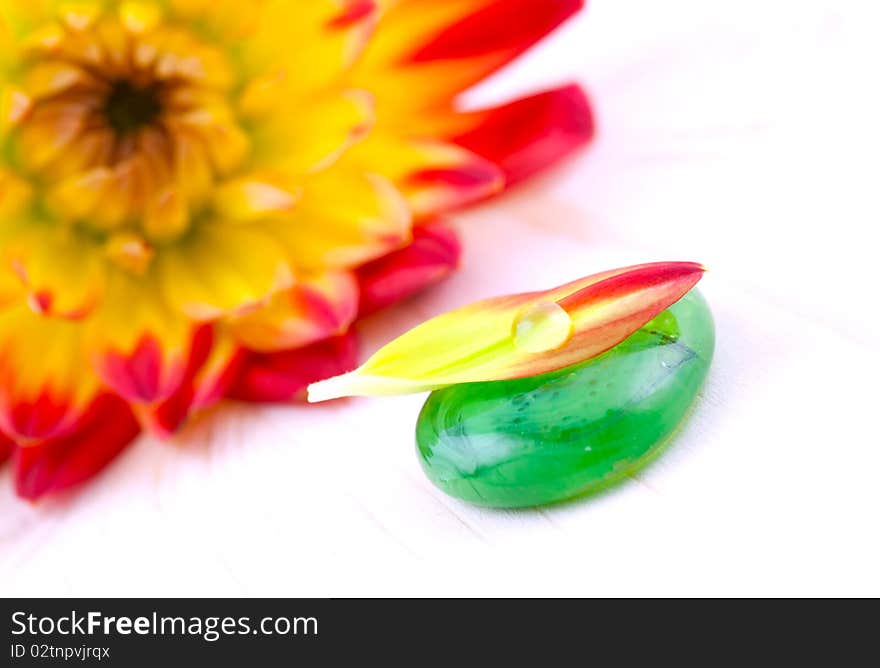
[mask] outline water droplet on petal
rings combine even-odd
[[[541,302],[528,307],[519,314],[514,322],[513,331],[514,341],[517,348],[530,353],[540,353],[557,349],[569,341],[573,332],[573,323],[568,313],[560,306],[553,302]]]

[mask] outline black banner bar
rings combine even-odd
[[[704,660],[702,665],[715,665],[714,653],[758,659],[746,649],[759,645],[763,664],[774,647],[789,661],[794,649],[814,648],[831,637],[834,624],[850,617],[793,601],[768,602],[564,600],[370,600],[246,599],[6,599],[0,606],[7,642],[0,650],[0,666],[171,666],[240,665],[244,666],[351,665],[351,657],[378,659],[398,656],[419,664],[426,657],[455,665],[473,665],[478,654],[496,665],[503,656],[538,666],[569,662],[580,655],[579,663],[595,663],[600,657],[619,656],[628,665],[640,651],[654,663],[663,654],[678,661],[688,656]],[[873,616],[847,628],[847,641],[835,645],[836,666],[857,641],[873,637]]]

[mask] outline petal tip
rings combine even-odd
[[[307,402],[312,403],[318,403],[348,397],[360,396],[365,397],[388,397],[416,393],[436,389],[432,386],[427,385],[404,378],[366,374],[357,370],[309,385],[307,389]]]
[[[353,389],[357,386],[357,374],[351,372],[320,381],[309,385],[307,389],[307,399],[308,403],[320,403],[353,395]]]

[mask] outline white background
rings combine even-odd
[[[514,512],[481,510],[442,496],[422,475],[414,454],[413,427],[423,396],[309,407],[227,406],[167,444],[145,437],[82,494],[34,506],[13,499],[8,473],[0,475],[0,594],[13,595],[880,595],[878,384],[880,365],[876,282],[880,132],[877,74],[880,52],[874,2],[797,0],[593,0],[586,13],[476,96],[488,101],[577,77],[589,88],[598,110],[599,134],[592,148],[550,175],[498,202],[457,218],[467,249],[463,270],[442,287],[362,327],[368,351],[430,315],[484,296],[549,286],[611,266],[663,259],[701,260],[712,269],[702,284],[718,323],[716,361],[692,419],[664,457],[633,480],[597,498],[546,509]]]

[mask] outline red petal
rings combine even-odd
[[[229,398],[255,402],[284,402],[304,397],[306,387],[311,383],[350,371],[357,366],[357,341],[352,331],[344,335],[326,340],[304,348],[276,353],[250,353],[243,362],[238,378],[228,393]]]
[[[193,382],[199,370],[208,358],[213,342],[213,328],[209,325],[204,325],[196,330],[194,335],[189,358],[182,382],[172,395],[164,401],[153,407],[140,413],[141,421],[147,424],[151,431],[161,436],[169,436],[182,425],[189,413],[196,391]]]
[[[0,422],[4,431],[16,434],[24,439],[52,437],[69,431],[74,423],[80,418],[70,402],[64,399],[57,399],[44,392],[32,400],[12,402],[8,400],[2,400],[2,413],[0,413]]]
[[[333,18],[330,23],[330,27],[334,29],[341,29],[348,28],[361,22],[369,18],[375,14],[377,7],[375,0],[350,0],[338,15]]]
[[[144,335],[128,357],[115,351],[108,352],[101,370],[103,375],[108,382],[112,382],[113,388],[121,394],[133,401],[151,402],[159,398],[162,387],[161,377],[163,368],[163,357],[161,344],[154,336]]]
[[[353,72],[353,81],[366,84],[375,95],[383,117],[396,116],[403,128],[412,126],[406,110],[429,110],[444,106],[460,94],[518,57],[582,8],[584,0],[406,0],[399,2],[384,2],[385,10],[370,43]]]
[[[472,114],[476,124],[472,129],[454,138],[454,142],[495,163],[505,171],[508,186],[518,183],[554,163],[588,142],[594,134],[594,120],[589,102],[583,90],[578,85],[569,85],[515,101],[506,105]]]
[[[214,345],[214,333],[212,327],[206,325],[198,330],[193,341],[193,350],[182,384],[170,397],[150,410],[141,414],[142,421],[147,422],[152,431],[163,437],[170,436],[181,427],[192,412],[210,405],[220,400],[238,376],[239,370],[244,357],[244,352],[232,353],[228,359],[224,358],[219,368],[205,368]]]
[[[457,267],[461,253],[461,245],[454,231],[439,220],[413,228],[413,242],[406,247],[360,267],[356,272],[361,290],[359,315],[364,316],[404,299],[443,279]]]
[[[506,182],[499,166],[474,154],[463,156],[467,161],[453,166],[429,167],[412,172],[404,178],[401,184],[402,190],[407,196],[418,218],[443,213],[481,201],[499,193],[504,189]]]
[[[467,16],[462,20],[446,28],[413,53],[408,59],[416,62],[468,58],[497,53],[505,53],[507,61],[521,54],[555,29],[583,7],[585,0],[498,0]]]
[[[198,328],[194,327],[186,334],[181,334],[181,341],[164,340],[150,332],[143,333],[129,352],[107,346],[95,359],[96,370],[107,386],[127,400],[135,404],[151,405],[168,399],[180,388],[193,356],[199,357]],[[178,345],[183,349],[171,350],[169,345]]]
[[[84,482],[98,473],[118,455],[139,434],[139,426],[127,404],[116,396],[104,394],[94,401],[85,415],[78,429],[67,436],[34,442],[17,448],[13,459],[16,491],[23,498],[34,500],[47,494],[61,491]]]
[[[0,466],[2,466],[9,458],[12,454],[16,446],[16,443],[4,434],[0,433]]]

